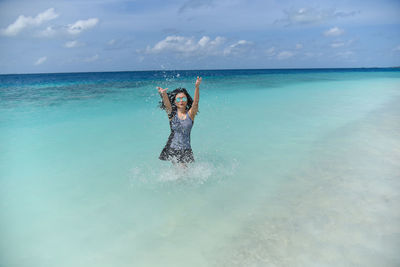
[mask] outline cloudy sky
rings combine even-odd
[[[360,67],[400,66],[400,0],[394,0],[244,0],[72,0],[0,0],[0,73],[72,72],[177,69],[281,68]]]

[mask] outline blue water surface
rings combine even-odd
[[[392,68],[382,69],[194,70],[0,75],[0,266],[236,266],[257,265],[262,257],[272,266],[284,262],[309,266],[313,265],[312,255],[322,266],[355,264],[366,255],[377,255],[373,259],[366,257],[365,264],[399,263],[394,254],[398,238],[394,237],[383,246],[380,237],[383,233],[368,238],[368,230],[383,222],[390,226],[384,229],[396,229],[396,215],[384,212],[384,206],[365,202],[365,193],[351,187],[369,176],[372,184],[386,177],[397,178],[396,166],[379,168],[372,173],[369,168],[375,164],[379,147],[395,148],[397,144],[397,127],[393,105],[400,95],[400,70]],[[200,89],[200,111],[195,119],[191,139],[196,162],[184,170],[158,158],[170,132],[167,114],[158,107],[160,99],[156,87],[185,87],[193,97],[196,76],[204,77]],[[308,213],[314,229],[336,233],[336,238],[306,243],[301,241],[311,224],[300,214]],[[320,192],[327,196],[334,193],[332,185],[321,181],[334,176],[347,180],[352,191],[345,190],[331,198],[322,198]],[[396,199],[397,195],[389,190],[388,179],[378,184],[365,186],[363,190],[380,188],[370,200],[388,198]],[[360,203],[357,210],[365,210],[364,215],[342,225],[342,207],[349,207],[349,203]],[[358,225],[357,245],[346,243],[346,234],[352,225]],[[360,156],[356,145],[360,142],[367,148],[363,164],[351,163]],[[381,156],[380,164],[395,164],[395,152]],[[314,228],[317,221],[335,224],[337,228]],[[375,116],[386,114],[385,127],[373,128],[381,122]],[[341,168],[340,160],[347,157],[348,169]],[[316,207],[310,196],[327,205]],[[378,216],[371,211],[371,206],[383,213]],[[292,249],[290,258],[285,257],[285,249]],[[385,222],[379,221],[377,217],[394,218]],[[319,241],[327,244],[322,253]],[[344,253],[355,247],[351,255]],[[238,238],[247,241],[238,245]],[[289,210],[293,217],[285,217]],[[296,208],[302,210],[296,217]],[[362,242],[364,237],[371,242]],[[272,241],[276,250],[271,250]]]

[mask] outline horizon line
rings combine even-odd
[[[388,67],[320,67],[314,68],[316,67],[304,68],[232,68],[210,69],[160,69],[138,70],[126,70],[104,71],[87,71],[65,72],[44,72],[22,73],[0,73],[0,75],[24,75],[47,74],[62,74],[95,73],[104,73],[127,72],[146,72],[169,71],[218,71],[241,70],[313,70],[344,69],[400,69],[400,66],[390,66]]]

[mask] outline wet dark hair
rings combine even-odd
[[[193,101],[192,97],[189,94],[185,88],[176,88],[176,89],[170,92],[167,92],[168,97],[171,104],[172,110],[171,114],[169,114],[169,118],[173,118],[177,112],[177,107],[175,103],[176,94],[183,93],[185,94],[187,98],[187,102],[186,109],[187,111],[192,107]],[[166,108],[162,100],[159,102],[159,106],[160,108],[165,110]]]

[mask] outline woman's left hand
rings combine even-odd
[[[195,85],[197,87],[199,87],[202,80],[202,78],[198,76],[197,75],[197,79]]]

